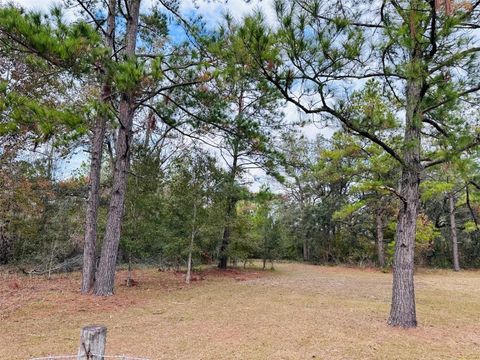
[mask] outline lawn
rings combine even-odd
[[[108,328],[107,354],[126,354],[154,359],[480,359],[480,272],[464,271],[458,273],[442,270],[418,270],[416,280],[418,328],[413,330],[390,328],[386,324],[389,308],[392,275],[375,270],[293,264],[278,264],[275,271],[237,270],[221,274],[212,269],[204,271],[190,287],[183,284],[181,275],[171,272],[160,272],[155,269],[138,269],[133,272],[138,286],[125,288],[126,273],[119,270],[116,296],[105,298],[78,295],[80,274],[57,275],[51,279],[21,276],[3,271],[0,287],[0,359],[24,359],[52,354],[71,354],[76,353],[81,326],[92,324],[105,324]]]

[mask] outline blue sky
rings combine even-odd
[[[258,9],[262,10],[268,22],[273,23],[274,19],[273,0],[252,0],[248,2],[244,0],[197,0],[195,1],[183,0],[180,6],[181,13],[186,14],[192,14],[194,13],[202,15],[207,24],[216,24],[220,22],[226,13],[228,13],[238,20]],[[57,178],[67,178],[76,172],[83,164],[88,163],[88,155],[80,149],[68,159],[57,164]],[[28,9],[47,12],[52,6],[62,4],[62,1],[54,0],[15,0],[13,1]],[[285,116],[293,120],[298,119],[300,115],[294,105],[288,104],[284,110]],[[313,138],[320,132],[326,132],[312,125],[306,127],[303,131],[308,138]],[[151,7],[155,2],[154,0],[142,0],[142,8],[147,9]],[[73,12],[66,12],[66,16],[75,17]],[[0,0],[0,4],[5,1]]]
[[[261,8],[267,14],[267,18],[271,18],[273,15],[273,0],[254,0],[247,2],[244,0],[198,0],[194,1],[184,0],[181,4],[181,9],[182,13],[196,12],[202,14],[206,19],[210,19],[214,21],[219,20],[226,11],[230,12],[235,18],[240,18],[246,14],[251,13],[254,9]],[[53,4],[60,4],[63,2],[56,0],[15,0],[13,1],[29,9],[40,10],[47,11]],[[143,8],[147,8],[154,4],[155,0],[143,0],[142,5]]]

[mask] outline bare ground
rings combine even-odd
[[[135,270],[134,277],[139,286],[123,287],[126,277],[125,271],[119,271],[116,296],[105,298],[78,295],[80,273],[56,276],[49,280],[45,278],[33,278],[0,272],[0,359],[14,360],[56,354],[75,354],[80,328],[88,324],[102,323],[108,327],[108,354],[126,354],[159,359],[480,359],[480,272],[466,271],[455,273],[449,271],[419,270],[416,277],[418,328],[413,330],[391,328],[386,325],[390,303],[391,275],[374,270],[315,266],[300,264],[279,264],[273,272],[231,270],[224,275],[212,269],[196,275],[196,281],[189,286],[184,285],[181,274],[159,272],[155,269]]]

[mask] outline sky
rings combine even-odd
[[[213,22],[219,20],[227,11],[238,19],[256,9],[261,8],[270,20],[273,18],[273,0],[253,0],[249,1],[241,0],[194,0],[196,1],[182,0],[180,7],[182,12],[186,13],[194,11],[203,15],[207,19],[211,19]],[[14,2],[28,9],[46,11],[55,4],[62,4],[62,1],[54,0],[14,0]],[[153,0],[142,0],[142,8],[149,8],[155,1]],[[10,2],[7,0],[0,0],[0,3],[5,3]]]
[[[261,10],[268,22],[273,23],[274,19],[273,0],[252,0],[248,1],[242,0],[196,0],[192,1],[186,0],[182,0],[180,7],[180,11],[184,14],[189,14],[196,13],[202,15],[207,22],[213,24],[219,23],[227,12],[238,20],[256,10]],[[57,178],[68,178],[80,169],[84,165],[88,163],[88,154],[80,149],[68,159],[59,163],[56,170]],[[47,12],[52,6],[62,4],[62,1],[54,0],[14,0],[14,2],[30,10]],[[293,121],[297,120],[301,116],[298,110],[293,104],[287,104],[284,110],[285,117]],[[308,125],[302,130],[307,138],[312,139],[316,137],[320,132],[325,133],[331,131],[322,130],[314,125]],[[254,182],[253,188],[258,188],[262,183],[269,182],[260,172],[252,173],[252,177],[257,178]],[[149,8],[154,4],[155,0],[142,0],[142,6],[145,10]],[[65,16],[75,18],[74,13],[68,11]],[[9,0],[0,0],[0,4],[10,2]]]

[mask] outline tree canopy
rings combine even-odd
[[[393,272],[392,301],[388,324],[409,328],[417,325],[414,283],[415,265],[461,268],[480,267],[480,177],[477,157],[480,140],[479,95],[480,89],[479,2],[403,0],[357,2],[348,0],[274,0],[272,14],[259,9],[242,17],[229,15],[213,20],[182,10],[181,2],[162,0],[149,9],[141,0],[100,1],[69,0],[68,6],[76,12],[66,21],[63,6],[53,7],[49,13],[31,12],[14,5],[0,6],[0,263],[33,263],[44,271],[78,256],[83,260],[81,292],[104,296],[114,295],[116,263],[149,263],[164,268],[187,268],[187,283],[195,266],[214,263],[222,270],[253,258],[263,259],[263,266],[278,259],[301,260],[314,263],[376,265]],[[65,162],[75,158],[85,165],[73,171]],[[62,165],[67,175],[59,175]]]

